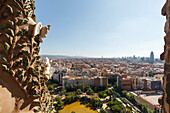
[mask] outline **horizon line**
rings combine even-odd
[[[98,56],[99,57],[95,56],[91,57],[93,56],[78,55],[71,55],[57,54],[40,54],[40,56],[59,56],[72,57],[77,57],[88,58],[121,58],[126,57],[127,58],[132,57],[132,59],[134,55],[130,56],[125,56],[113,57],[115,56],[111,57],[107,57],[101,56],[100,57]],[[136,58],[140,58],[145,57],[143,58],[148,58],[150,57],[141,56],[143,57],[139,56],[135,56]],[[154,59],[161,59],[156,57],[155,57]]]

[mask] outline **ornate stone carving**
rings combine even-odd
[[[40,46],[40,42],[42,42],[42,38],[46,37],[47,32],[50,28],[50,25],[42,27],[42,24],[36,22],[34,12],[35,6],[35,2],[32,0],[0,0],[0,85],[4,88],[6,88],[15,100],[15,106],[12,112],[14,113],[25,112],[53,112],[53,105],[52,98],[48,92],[48,90],[45,84],[46,81],[44,73],[40,65],[40,58],[39,54]],[[3,110],[4,108],[0,109]]]

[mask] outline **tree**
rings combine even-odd
[[[59,92],[60,97],[61,96],[65,94],[66,94],[66,90],[65,89],[61,89],[63,90]]]
[[[53,90],[54,86],[53,88],[53,85],[48,85],[48,88],[49,90]]]
[[[121,113],[122,109],[117,105],[115,105],[111,107],[111,109],[113,112],[114,113]]]
[[[74,87],[71,83],[70,86],[70,90],[69,88],[70,91],[74,91]]]
[[[130,99],[132,102],[136,102],[136,100],[135,96],[131,93],[130,94]]]
[[[84,92],[85,86],[83,84],[78,84],[77,87],[77,89],[82,89],[80,90]]]
[[[107,96],[107,94],[105,92],[103,95],[103,98],[106,98]]]
[[[143,105],[142,107],[142,111],[145,113],[148,113],[148,109],[147,105]]]
[[[69,86],[67,83],[65,86],[66,91],[67,90],[68,91],[70,87]]]
[[[132,110],[131,110],[127,108],[125,109],[123,109],[122,113],[132,113]]]
[[[57,110],[60,110],[64,108],[64,103],[61,98],[62,97],[56,97],[55,99],[57,103],[56,105],[55,105]]]
[[[148,113],[149,112],[148,107],[148,106],[140,103],[139,102],[137,106],[145,113]]]
[[[68,104],[73,102],[74,100],[75,102],[75,98],[76,92],[75,91],[73,92],[69,92],[64,95],[66,95],[65,99],[65,103]]]
[[[102,98],[106,98],[107,96],[106,92],[104,91],[102,91],[98,93],[99,97]]]
[[[101,108],[103,105],[103,103],[102,103],[97,95],[93,96],[91,96],[90,103],[91,107],[94,109],[99,108],[97,107]]]
[[[75,100],[75,96],[66,96],[65,99],[66,104],[70,104],[71,103]]]
[[[119,94],[120,93],[124,90],[120,87],[117,87],[116,90]]]
[[[98,95],[101,99],[103,96],[103,92],[99,92]]]
[[[109,101],[107,104],[107,106],[111,107],[111,106],[115,105],[115,102],[113,101]]]
[[[79,94],[83,94],[82,93],[81,89],[77,89],[76,94],[81,95]]]
[[[73,90],[76,91],[77,89],[77,84],[74,84],[73,86]]]
[[[97,92],[97,87],[94,87],[94,92]]]
[[[92,87],[88,86],[85,86],[85,91],[86,93],[88,89]]]
[[[112,85],[110,84],[108,84],[108,87],[112,87]]]
[[[115,99],[116,100],[110,101],[107,103],[107,106],[111,107],[117,105],[119,108],[124,109],[124,105],[123,107],[122,103]]]
[[[122,95],[125,97],[127,95],[127,91],[122,91]]]
[[[132,102],[136,102],[135,96],[131,93],[127,93],[126,96],[126,98]]]
[[[51,85],[53,85],[53,87],[58,87],[58,84],[55,83]]]
[[[117,86],[117,82],[114,82],[114,83],[113,87],[116,88]]]
[[[106,87],[104,86],[101,86],[97,87],[98,92],[99,91],[102,91],[106,89]]]
[[[109,113],[105,110],[101,109],[100,112],[101,113]]]
[[[109,95],[113,95],[113,90],[111,89],[107,89],[104,91],[108,94],[107,95],[111,96]]]
[[[86,92],[87,95],[93,95],[94,93],[94,92],[90,87]]]

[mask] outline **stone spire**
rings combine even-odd
[[[159,98],[159,102],[162,106],[162,112],[165,113],[170,113],[170,0],[166,0],[166,2],[162,9],[162,15],[165,16],[166,16],[166,21],[164,29],[165,34],[166,34],[164,38],[165,43],[164,47],[164,51],[161,55],[160,58],[161,60],[165,60],[164,69],[164,79],[163,77],[164,84],[163,82],[164,92],[163,96],[160,100]]]
[[[35,5],[34,0],[0,0],[0,96],[0,113],[12,113],[43,112],[47,113],[55,111],[53,105],[53,100],[49,93],[45,83],[46,81],[45,77],[44,72],[40,65],[41,63],[39,53],[40,48],[39,44],[43,42],[42,38],[45,38],[47,33],[51,26],[42,26],[41,22],[36,22],[36,17],[34,13]]]

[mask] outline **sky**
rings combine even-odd
[[[164,42],[163,38],[165,34],[164,31],[165,18],[161,14],[161,10],[166,0],[49,0],[51,1],[43,0],[36,0],[36,9],[35,11],[37,22],[42,22],[44,26],[50,24],[51,28],[47,36],[41,46],[40,55],[64,55],[77,56],[100,57],[111,57],[134,56],[149,57],[151,51],[153,51],[157,59],[163,51]]]

